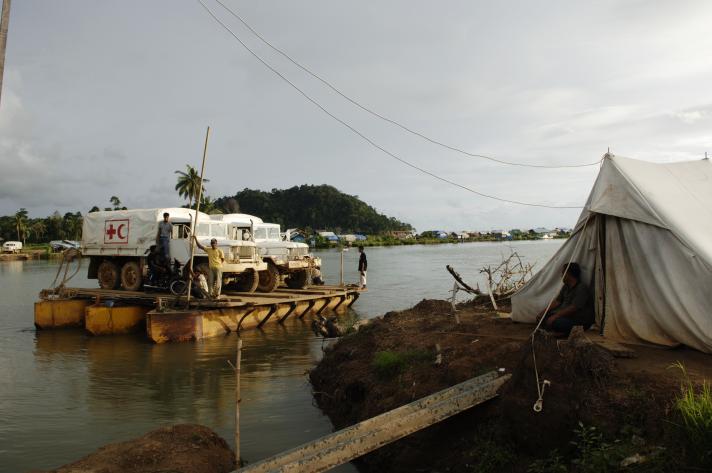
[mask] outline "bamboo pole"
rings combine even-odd
[[[242,340],[238,334],[237,350],[235,370],[236,380],[236,387],[235,394],[236,400],[235,405],[236,409],[235,418],[235,453],[236,467],[240,469],[241,465],[240,438],[240,408],[239,406],[241,394],[240,378],[241,370],[241,360]]]
[[[4,72],[5,55],[7,40],[9,22],[10,16],[11,0],[3,0],[2,14],[0,18],[0,97],[1,97]]]
[[[207,128],[204,145],[204,149],[201,167],[200,182],[197,202],[196,203],[196,209],[192,233],[192,236],[195,237],[197,231],[198,217],[200,207],[200,203],[202,199],[203,180],[208,144],[210,133],[210,125]],[[189,270],[188,274],[189,278],[187,292],[186,306],[189,305],[191,293],[194,254],[195,250],[195,242],[194,238],[191,238]],[[208,289],[212,291],[212,287]]]

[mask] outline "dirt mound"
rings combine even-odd
[[[407,311],[413,313],[420,315],[421,314],[432,314],[430,313],[445,314],[451,312],[452,308],[451,304],[448,302],[443,300],[423,299],[412,308]]]
[[[124,442],[107,445],[78,461],[51,471],[55,473],[156,473],[161,472],[182,473],[215,473],[232,471],[235,467],[234,454],[224,440],[209,428],[199,425],[183,424],[154,430],[138,438]]]
[[[596,426],[595,436],[630,439],[633,431],[650,442],[662,441],[669,430],[661,426],[661,417],[668,413],[678,388],[677,380],[621,371],[612,355],[581,334],[566,340],[558,340],[546,334],[536,335],[534,345],[539,382],[548,381],[543,397],[543,410],[537,414],[533,408],[538,396],[537,379],[529,334],[531,328],[493,316],[493,311],[462,308],[458,312],[461,323],[457,326],[448,301],[423,300],[410,310],[391,313],[369,324],[356,333],[341,339],[310,374],[317,402],[338,429],[345,427],[494,369],[503,368],[513,375],[497,399],[421,431],[364,457],[358,462],[365,471],[527,471],[532,463],[556,450],[570,461],[578,454],[571,442],[583,426]]]

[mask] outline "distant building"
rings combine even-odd
[[[459,240],[466,240],[470,238],[470,234],[466,232],[462,231],[463,232],[452,232],[450,236]]]
[[[414,237],[414,235],[412,231],[401,230],[397,230],[395,231],[389,231],[387,234],[392,237],[403,240],[404,239],[409,239]]]
[[[330,242],[334,242],[335,243],[339,241],[339,237],[333,232],[329,231],[317,231],[318,235]]]

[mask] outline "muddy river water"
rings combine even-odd
[[[159,426],[177,423],[199,423],[211,427],[232,444],[234,424],[234,376],[226,360],[235,358],[236,337],[232,335],[198,342],[154,345],[139,336],[92,337],[79,330],[36,332],[33,325],[33,305],[40,290],[51,283],[58,267],[54,261],[0,262],[0,472],[15,472],[56,467],[84,456],[102,445],[135,437]],[[314,405],[306,373],[321,357],[322,341],[312,335],[307,322],[293,321],[242,333],[243,344],[241,423],[243,457],[252,462],[331,432],[331,423]],[[561,245],[562,241],[522,242],[368,248],[368,292],[361,297],[347,317],[371,317],[411,306],[423,298],[448,298],[453,280],[443,267],[451,263],[468,282],[477,282],[482,265],[497,264],[513,250],[540,268]],[[318,251],[323,261],[323,271],[327,284],[339,282],[341,256],[338,250]],[[345,282],[356,282],[358,253],[353,249],[343,253]],[[76,286],[95,287],[97,282],[87,280],[81,272],[71,283]],[[356,471],[351,465],[344,465],[337,471]]]

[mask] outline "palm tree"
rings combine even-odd
[[[37,220],[32,224],[30,228],[32,232],[38,239],[42,239],[46,233],[46,227],[43,221],[41,220]]]
[[[201,211],[211,215],[216,214],[221,214],[223,213],[221,209],[217,207],[215,200],[208,196],[203,196],[201,204]]]
[[[28,213],[25,208],[21,208],[15,215],[15,223],[18,239],[23,241],[23,247],[28,233]]]
[[[186,165],[187,172],[175,171],[175,173],[179,175],[177,181],[175,188],[178,192],[180,196],[189,200],[189,208],[192,208],[192,203],[197,201],[200,188],[200,176],[197,172],[196,169],[189,165]],[[208,179],[203,179],[203,183],[208,182]],[[205,192],[205,188],[203,185],[203,193]]]

